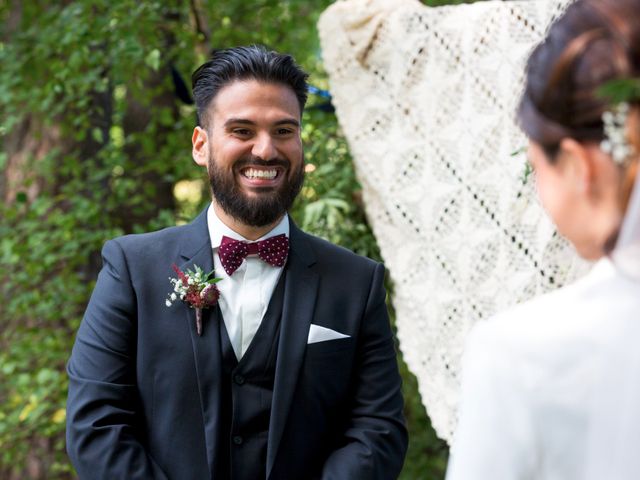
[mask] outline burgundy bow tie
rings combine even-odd
[[[289,246],[289,242],[286,234],[281,234],[256,242],[248,242],[235,240],[223,235],[218,252],[222,265],[228,275],[232,275],[241,264],[246,257],[251,254],[256,254],[265,262],[276,267],[282,267],[285,263],[288,254]]]

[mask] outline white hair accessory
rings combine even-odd
[[[626,127],[629,110],[629,104],[625,102],[621,102],[614,107],[613,111],[607,111],[603,113],[602,118],[604,125],[604,129],[605,139],[601,142],[600,147],[605,153],[609,154],[617,165],[623,166],[629,157],[634,153],[634,149],[628,142],[626,136]]]

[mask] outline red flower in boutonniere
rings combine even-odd
[[[170,293],[165,303],[169,308],[175,300],[181,300],[196,310],[196,328],[198,336],[202,334],[202,309],[211,307],[217,304],[220,294],[219,290],[215,284],[222,278],[214,278],[214,271],[207,274],[198,266],[194,265],[194,271],[188,269],[184,272],[179,269],[174,263],[172,267],[177,274],[179,278],[168,278],[174,287],[173,292]]]

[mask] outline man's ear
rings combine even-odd
[[[192,139],[192,156],[196,164],[203,167],[207,167],[208,163],[209,149],[208,136],[207,131],[199,126],[196,126],[193,132]]]
[[[590,194],[592,189],[597,167],[595,158],[591,149],[572,138],[564,138],[561,142],[558,157],[559,166],[562,170],[563,174],[571,185],[581,194]]]

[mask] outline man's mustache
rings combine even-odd
[[[290,169],[290,163],[288,160],[281,158],[276,158],[268,160],[261,159],[260,157],[244,157],[236,161],[234,165],[234,169],[240,169],[253,166],[266,167],[270,167],[279,166],[285,169]]]

